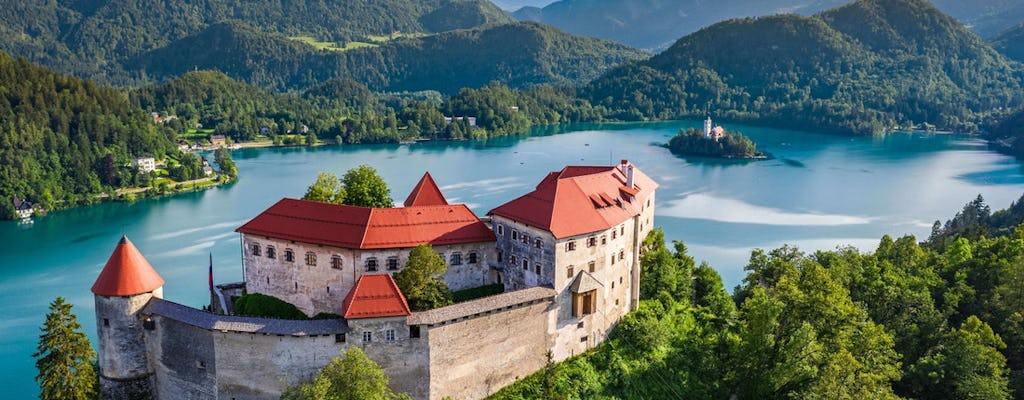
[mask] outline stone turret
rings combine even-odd
[[[152,398],[153,384],[151,380],[153,369],[149,359],[144,336],[145,322],[139,312],[154,296],[161,299],[164,281],[127,237],[123,235],[91,289],[94,294],[98,344],[100,387],[101,398],[112,399]]]

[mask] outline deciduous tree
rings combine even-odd
[[[344,353],[344,357],[336,357],[315,376],[312,381],[299,384],[288,388],[281,396],[281,400],[401,400],[412,399],[405,393],[396,393],[388,387],[389,380],[380,366],[366,356],[359,347],[351,346]]]
[[[328,172],[320,172],[317,177],[316,181],[308,187],[306,194],[302,198],[306,200],[338,204],[342,204],[346,196],[346,192],[335,174]]]
[[[448,305],[452,303],[451,293],[443,279],[443,275],[446,270],[445,260],[428,245],[420,245],[411,250],[405,269],[394,274],[394,279],[409,303],[411,309],[417,311],[431,309]]]
[[[376,207],[381,208],[392,207],[393,201],[390,196],[390,190],[384,180],[380,177],[375,169],[367,165],[361,165],[346,172],[342,179],[345,193],[343,204],[366,207]]]

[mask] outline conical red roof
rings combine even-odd
[[[405,207],[417,206],[433,206],[448,205],[448,203],[430,174],[427,171],[404,202]]]
[[[106,296],[130,296],[150,292],[163,286],[164,281],[127,237],[123,235],[91,289],[94,294]]]

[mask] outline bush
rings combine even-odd
[[[303,320],[309,319],[303,312],[293,305],[285,301],[272,296],[256,293],[242,295],[234,302],[235,314],[239,315],[259,317],[267,317],[284,319]]]
[[[499,283],[476,287],[455,291],[452,292],[453,303],[458,303],[468,301],[493,295],[504,293],[504,285]]]

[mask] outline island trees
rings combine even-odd
[[[428,245],[424,244],[413,248],[410,253],[406,268],[394,274],[395,282],[405,296],[412,311],[418,311],[427,310],[452,304],[452,296],[443,278],[446,268],[444,259]]]
[[[389,380],[384,371],[378,364],[368,358],[359,347],[352,346],[346,350],[343,357],[335,357],[332,362],[319,371],[317,375],[310,381],[290,387],[282,394],[281,400],[399,400],[412,399],[407,394],[394,392],[388,386]]]
[[[82,332],[76,316],[71,311],[72,305],[65,302],[62,297],[57,297],[51,304],[44,323],[37,347],[37,351],[33,354],[38,372],[36,379],[40,386],[40,399],[79,400],[92,399],[96,397],[98,378],[93,365],[96,355],[86,335]]]

